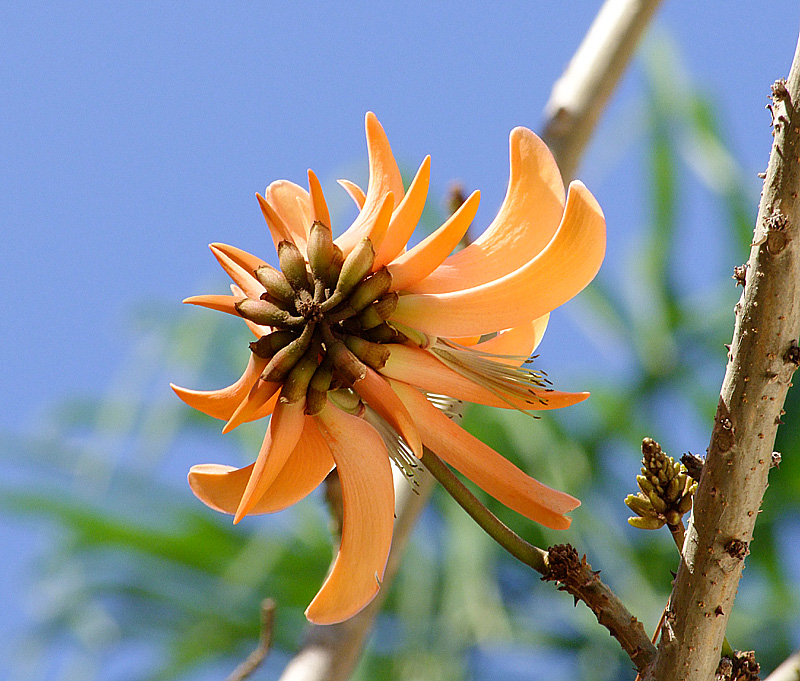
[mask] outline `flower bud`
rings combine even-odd
[[[253,353],[258,356],[265,359],[271,359],[276,352],[285,347],[291,342],[299,337],[297,334],[288,330],[277,330],[263,336],[256,341],[250,343],[250,348]]]
[[[327,353],[330,357],[336,370],[343,379],[350,384],[362,379],[366,376],[367,371],[364,365],[347,347],[343,341],[332,338],[330,340],[326,337],[325,344]]]
[[[677,500],[684,486],[684,481],[679,477],[674,477],[669,482],[665,491],[664,497],[667,502],[671,503]]]
[[[667,524],[674,527],[680,524],[681,520],[682,514],[675,510],[669,510],[665,515],[665,517]]]
[[[261,325],[276,326],[297,326],[305,323],[302,318],[292,316],[288,312],[265,300],[254,300],[249,298],[245,298],[235,304],[235,308],[240,315],[246,319]]]
[[[288,304],[293,303],[296,297],[294,290],[281,272],[269,265],[263,265],[255,270],[255,275],[258,280],[264,287],[271,297],[283,303]]]
[[[383,345],[365,340],[357,336],[347,336],[344,342],[350,351],[363,362],[372,368],[377,370],[384,367],[390,356],[390,350]]]
[[[332,263],[334,251],[334,245],[330,228],[319,221],[315,221],[312,225],[309,234],[307,248],[307,253],[310,267],[315,280],[325,280]]]
[[[306,397],[309,384],[318,366],[317,361],[318,349],[312,346],[295,365],[291,370],[288,375],[281,390],[280,400],[285,403],[295,403]]]
[[[376,305],[371,305],[360,312],[357,318],[360,329],[367,330],[374,328],[383,323],[384,319],[376,309]]]
[[[681,498],[678,504],[677,509],[679,513],[684,514],[690,511],[692,507],[693,503],[693,497],[692,493],[686,495]]]
[[[649,499],[639,495],[634,495],[630,494],[625,500],[625,504],[635,513],[640,516],[656,515],[656,513],[652,506]]]
[[[388,292],[392,282],[392,277],[387,268],[384,267],[358,283],[350,295],[348,301],[349,306],[357,312],[359,312],[380,298]]]
[[[330,310],[344,300],[348,295],[362,280],[369,272],[374,262],[375,254],[370,238],[364,237],[355,247],[344,260],[337,280],[335,291],[323,305],[323,311]]]
[[[656,512],[664,514],[667,510],[667,506],[665,502],[659,494],[655,490],[648,493],[648,497],[652,505]]]
[[[309,415],[316,415],[322,410],[327,402],[327,396],[332,380],[332,363],[326,355],[323,361],[317,368],[309,384],[307,393],[306,412]]]
[[[382,324],[364,331],[361,335],[367,340],[378,343],[403,343],[408,340],[402,333],[400,333],[387,323],[383,322]]]
[[[628,518],[628,523],[632,526],[639,529],[654,530],[658,529],[666,523],[663,519],[654,516],[642,517],[634,517]]]
[[[327,285],[332,291],[336,288],[341,270],[343,266],[344,258],[342,251],[335,243],[333,249],[332,260],[325,279]]]
[[[269,362],[261,376],[264,381],[273,382],[281,382],[289,373],[308,349],[312,339],[315,325],[309,322],[299,337],[275,353],[275,354]]]
[[[294,291],[304,290],[308,292],[312,292],[313,288],[309,279],[305,260],[299,249],[292,243],[288,241],[281,241],[278,245],[277,251],[281,270]]]

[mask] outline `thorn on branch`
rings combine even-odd
[[[800,367],[800,348],[798,344],[797,340],[792,340],[791,344],[784,355],[784,362],[792,364],[796,367]]]
[[[715,674],[715,681],[759,681],[760,666],[756,660],[754,651],[735,651],[733,658],[726,656],[722,657]]]
[[[739,560],[743,560],[749,553],[749,548],[747,543],[739,539],[731,539],[725,546],[725,551],[731,556]]]
[[[681,456],[681,461],[686,468],[689,476],[696,481],[699,481],[703,468],[705,462],[703,458],[690,452],[688,452]]]
[[[779,468],[782,460],[782,456],[780,452],[773,451],[771,456],[770,467],[773,468]]]
[[[740,285],[744,287],[746,283],[746,273],[748,265],[746,262],[745,264],[734,267],[734,272],[732,276],[736,283],[735,285],[738,286]]]
[[[787,99],[789,98],[789,94],[788,90],[786,86],[786,81],[784,78],[780,78],[773,83],[771,87],[771,96],[772,100],[776,102],[780,100]]]

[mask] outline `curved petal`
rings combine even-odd
[[[430,156],[427,156],[423,161],[405,195],[394,211],[390,222],[385,240],[376,255],[373,271],[377,270],[393,261],[399,254],[403,252],[417,225],[423,212],[428,192],[430,177]]]
[[[415,286],[414,293],[434,293],[471,288],[503,276],[521,267],[547,245],[558,227],[564,207],[564,190],[562,178],[554,159],[544,142],[528,129],[519,127],[510,132],[510,177],[506,196],[496,217],[487,229],[471,245],[448,258],[439,269],[428,278]]]
[[[231,415],[223,428],[222,433],[226,434],[245,422],[249,422],[273,412],[278,397],[278,390],[282,387],[280,383],[257,380]],[[264,412],[265,407],[268,411]]]
[[[253,515],[277,512],[303,499],[321,484],[334,465],[330,451],[312,417],[306,417],[301,437],[285,464],[265,493],[248,513]],[[232,515],[236,512],[255,464],[240,468],[215,464],[200,464],[192,467],[187,478],[196,497],[213,510]]]
[[[413,385],[427,392],[447,395],[456,399],[494,407],[507,408],[515,408],[526,411],[551,410],[573,405],[586,399],[590,393],[571,393],[552,390],[532,388],[528,389],[529,399],[505,394],[505,400],[489,390],[450,368],[428,351],[403,345],[387,344],[384,346],[390,349],[391,355],[385,365],[378,371],[381,375]]]
[[[605,251],[605,222],[602,211],[594,198],[581,182],[575,181],[571,186],[561,226],[547,247],[532,260],[515,271],[501,278],[473,288],[447,293],[402,295],[391,319],[428,334],[445,337],[474,335],[515,327],[545,314],[574,297],[594,278],[602,262]]]
[[[245,297],[211,294],[206,295],[191,296],[181,301],[185,304],[191,304],[227,313],[241,318],[234,305]]]
[[[420,458],[422,454],[422,443],[418,432],[412,419],[403,405],[386,380],[367,365],[365,377],[354,383],[353,388],[365,402],[389,424],[405,441],[416,456]]]
[[[392,276],[392,291],[403,291],[424,278],[436,269],[458,244],[466,233],[477,211],[480,200],[480,191],[474,191],[443,225],[418,244],[389,264],[388,269]]]
[[[372,243],[374,249],[380,248],[387,234],[391,219],[394,207],[394,194],[390,192],[386,194],[379,210],[375,216],[375,220],[369,225],[365,225],[365,236],[369,238]],[[372,270],[375,271],[374,264]]]
[[[336,181],[341,185],[356,204],[359,210],[363,208],[366,198],[364,191],[356,184],[346,179],[340,179]]]
[[[393,387],[413,416],[421,431],[426,446],[501,503],[530,519],[552,529],[566,529],[571,524],[571,519],[562,515],[580,505],[578,500],[569,495],[546,486],[529,476],[494,450],[472,436],[440,412],[416,388],[397,382],[391,382]]]
[[[312,211],[311,220],[322,222],[326,227],[331,228],[331,220],[327,204],[319,181],[313,170],[308,169],[309,193]]]
[[[244,292],[246,296],[257,300],[265,292],[265,288],[256,278],[253,271],[248,271],[232,259],[232,258],[212,244],[209,247],[217,260],[226,272],[231,278]]]
[[[510,364],[519,365],[520,363],[515,357],[527,358],[532,354],[541,341],[547,327],[549,317],[549,313],[526,324],[499,332],[495,337],[473,346],[475,350],[478,350],[496,355],[496,360]]]
[[[321,429],[326,436],[341,480],[343,500],[343,516],[342,537],[338,553],[331,570],[322,587],[306,610],[306,617],[315,624],[333,624],[349,618],[365,607],[378,592],[391,546],[394,512],[394,491],[391,468],[384,442],[376,430],[362,419],[342,412],[329,403],[318,416]]]
[[[214,249],[224,254],[242,268],[249,273],[254,273],[257,268],[267,264],[264,260],[237,247],[221,243],[216,242],[209,245]]]
[[[182,388],[171,383],[170,386],[180,399],[193,408],[215,418],[228,421],[239,405],[249,392],[269,362],[251,353],[246,369],[240,378],[233,384],[223,389],[208,391],[199,391]]]
[[[267,200],[260,194],[256,192],[256,197],[272,238],[276,250],[280,242],[284,240],[294,241],[288,227]]]
[[[365,124],[368,152],[370,177],[364,205],[359,215],[349,228],[334,241],[346,256],[363,237],[367,236],[385,199],[386,193],[392,192],[398,204],[404,196],[404,189],[401,176],[385,133],[373,112],[367,112],[365,120]]]
[[[305,399],[293,403],[281,402],[277,403],[260,451],[234,517],[234,524],[238,523],[258,502],[274,481],[298,443],[305,424]]]
[[[307,237],[311,222],[311,202],[308,192],[300,186],[287,180],[279,180],[271,183],[266,189],[264,195],[265,200],[274,210],[288,230],[291,239],[302,252],[306,253]]]

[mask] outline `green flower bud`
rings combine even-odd
[[[384,319],[376,309],[376,305],[371,305],[360,312],[357,319],[359,324],[360,329],[367,330],[374,328],[383,323]]]
[[[390,350],[383,345],[365,340],[356,336],[347,336],[344,341],[349,350],[364,363],[376,370],[384,367],[390,356]]]
[[[334,290],[338,283],[339,276],[343,266],[344,258],[342,251],[336,244],[334,244],[331,264],[326,274],[325,281],[329,289]]]
[[[322,306],[323,311],[328,311],[344,300],[348,295],[366,276],[374,263],[375,253],[370,239],[365,236],[348,255],[343,262],[334,293]]]
[[[317,368],[309,384],[307,394],[306,413],[310,415],[318,414],[325,406],[332,379],[332,363],[327,354],[322,362]]]
[[[683,488],[684,482],[680,477],[673,477],[670,481],[666,488],[664,497],[667,502],[671,503],[677,500],[681,493]]]
[[[633,494],[627,496],[624,503],[639,516],[657,515],[651,504],[649,498],[646,498],[640,495],[631,495]]]
[[[281,309],[272,303],[264,300],[255,300],[246,298],[235,304],[236,311],[243,317],[257,324],[272,326],[298,326],[305,323],[302,318],[292,316],[289,312]]]
[[[692,507],[693,503],[693,494],[687,494],[681,498],[677,506],[678,513],[684,514],[690,511]]]
[[[636,478],[638,486],[639,486],[643,493],[647,495],[651,492],[655,491],[655,486],[650,482],[648,478],[643,475],[638,475]]]
[[[316,280],[326,280],[333,259],[334,247],[330,228],[319,221],[315,221],[312,225],[309,234],[307,249],[308,258],[312,273]]]
[[[317,360],[318,352],[318,348],[314,347],[307,351],[291,370],[288,375],[281,390],[280,401],[287,403],[295,403],[306,397],[309,384],[318,366]]]
[[[284,240],[279,243],[277,248],[280,267],[286,279],[294,291],[299,291],[303,290],[309,293],[314,292],[309,278],[305,260],[301,252],[293,243]]]
[[[269,265],[263,265],[255,270],[255,276],[272,298],[286,304],[292,304],[296,298],[294,290],[281,272]]]
[[[386,294],[389,290],[392,281],[392,277],[387,268],[384,267],[365,279],[358,283],[350,295],[348,301],[348,305],[357,312],[359,312]]]
[[[667,509],[667,505],[660,495],[655,490],[648,493],[648,497],[652,505],[656,512],[661,513],[665,513]]]
[[[408,340],[406,336],[396,330],[391,326],[385,322],[375,327],[364,331],[361,335],[368,340],[377,343],[403,343]]]
[[[297,333],[287,330],[278,330],[263,336],[256,341],[250,343],[250,348],[253,353],[258,356],[265,359],[271,359],[273,355],[293,341],[298,338]]]
[[[672,526],[676,526],[680,524],[681,520],[682,514],[675,510],[670,510],[665,514],[665,518],[668,525]]]
[[[656,530],[663,526],[666,522],[662,519],[654,516],[642,517],[634,517],[628,518],[628,523],[635,528],[649,530]]]
[[[268,364],[261,376],[263,380],[271,382],[281,382],[289,373],[309,348],[312,340],[315,324],[309,323],[298,338],[276,352]]]

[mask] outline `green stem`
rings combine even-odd
[[[425,447],[421,461],[435,478],[456,501],[477,523],[484,531],[513,556],[543,575],[548,574],[547,552],[527,542],[500,521],[486,506],[482,504],[439,457]]]

